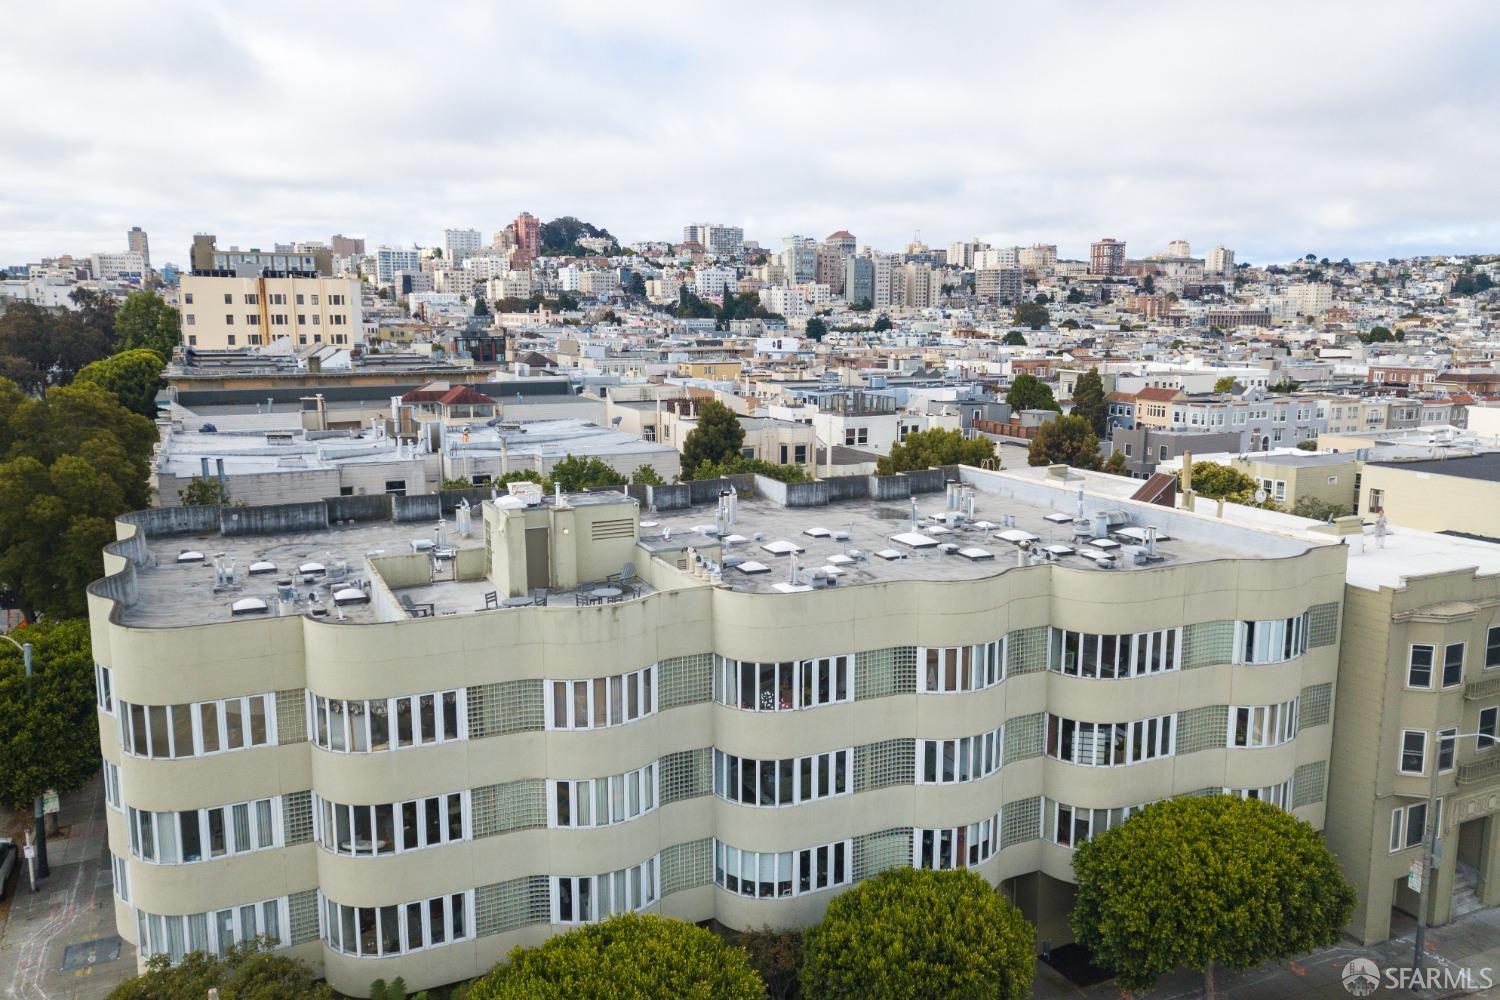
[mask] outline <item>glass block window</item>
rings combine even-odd
[[[703,653],[665,659],[659,662],[658,695],[658,709],[663,710],[683,705],[708,701],[712,694],[711,687],[713,675],[714,659],[713,654]]]
[[[1301,765],[1294,770],[1292,801],[1290,805],[1294,808],[1324,801],[1324,792],[1326,765],[1325,760],[1312,763]]]
[[[872,789],[897,785],[907,785],[915,783],[915,740],[908,738],[887,740],[855,747],[854,758],[854,789],[856,793]]]
[[[1182,755],[1208,749],[1225,748],[1228,719],[1227,706],[1206,706],[1178,712],[1177,754]]]
[[[1007,675],[1013,675],[1044,671],[1047,665],[1048,628],[1044,626],[1015,630],[1009,633],[1008,640]]]
[[[713,877],[713,842],[709,837],[695,841],[670,846],[662,850],[660,864],[661,896],[665,896],[675,892],[711,884]]]
[[[279,691],[275,693],[277,720],[278,745],[307,741],[306,691],[302,689]]]
[[[673,752],[662,757],[660,763],[660,801],[662,805],[698,796],[710,794],[712,790],[712,748],[698,748],[692,750]]]
[[[525,679],[471,687],[467,693],[468,731],[471,739],[543,729],[545,724],[545,710],[542,679]]]
[[[1016,717],[1006,721],[1004,732],[1005,740],[1003,759],[1011,763],[1041,755],[1044,747],[1045,713],[1035,713],[1030,715]]]
[[[1001,848],[1038,839],[1040,834],[1041,805],[1042,801],[1039,796],[1007,803],[1002,811],[1001,838]]]
[[[911,865],[913,832],[909,827],[886,830],[855,837],[853,841],[852,874],[855,881],[867,878],[887,869]]]
[[[1337,641],[1339,628],[1339,605],[1335,603],[1326,603],[1310,607],[1308,614],[1308,647],[1316,647],[1332,645]]]
[[[517,781],[474,788],[471,794],[472,829],[474,838],[500,834],[516,830],[542,828],[547,827],[546,783],[544,779],[524,779]]]
[[[914,693],[916,689],[916,647],[890,647],[856,654],[855,673],[855,698],[859,700],[895,694]]]
[[[517,928],[549,921],[551,912],[549,880],[547,876],[533,875],[478,887],[475,891],[475,927],[477,936],[493,935]]]
[[[1235,633],[1233,621],[1224,620],[1192,624],[1183,629],[1185,634],[1182,667],[1188,669],[1210,665],[1231,663]]]
[[[283,795],[282,815],[285,833],[283,842],[288,846],[310,842],[313,838],[313,821],[310,791],[299,791]]]
[[[296,945],[319,939],[318,905],[317,890],[310,889],[299,892],[291,893],[288,898],[289,918],[289,944]],[[304,792],[298,794],[307,795],[311,794]]]
[[[1303,688],[1299,699],[1300,711],[1300,724],[1302,728],[1325,724],[1329,721],[1331,710],[1332,683],[1324,683]]]

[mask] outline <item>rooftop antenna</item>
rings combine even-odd
[[[917,530],[919,522],[918,502],[914,496],[910,501],[911,521],[911,526],[913,531]]]
[[[798,584],[799,566],[799,560],[797,555],[794,551],[790,556],[789,567],[789,576],[788,583],[794,586]]]

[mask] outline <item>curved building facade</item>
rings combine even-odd
[[[440,497],[398,498],[388,511],[339,500],[272,508],[151,510],[124,518],[91,599],[119,932],[145,954],[180,955],[266,933],[322,970],[338,991],[362,996],[377,977],[421,988],[483,973],[514,947],[620,911],[639,910],[742,928],[810,924],[841,889],[890,866],[971,867],[1009,894],[1054,944],[1066,940],[1073,847],[1156,799],[1224,791],[1269,799],[1322,828],[1346,550],[1339,545],[1083,492],[1057,483],[964,468],[945,493],[798,506],[799,496],[733,497],[694,507],[688,486],[659,489],[643,503],[619,493],[486,502],[438,528]]]

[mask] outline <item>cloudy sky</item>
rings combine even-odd
[[[444,227],[478,227],[488,236],[524,209],[547,219],[568,213],[606,227],[623,240],[678,239],[689,220],[737,223],[763,244],[847,227],[864,243],[898,249],[916,235],[933,246],[976,235],[1001,244],[1056,242],[1064,256],[1081,256],[1103,234],[1127,240],[1133,256],[1185,237],[1199,253],[1219,242],[1254,260],[1500,251],[1500,4],[1283,3],[810,4],[153,3],[6,4],[0,43],[0,264],[124,247],[124,230],[138,224],[150,232],[153,263],[182,262],[195,230],[247,247],[344,233],[395,245],[440,243]]]

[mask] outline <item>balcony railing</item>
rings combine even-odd
[[[1491,754],[1488,758],[1460,765],[1457,772],[1457,784],[1462,785],[1470,785],[1500,779],[1500,754]]]
[[[1464,700],[1471,701],[1494,698],[1500,695],[1500,672],[1492,676],[1468,681],[1464,686]]]

